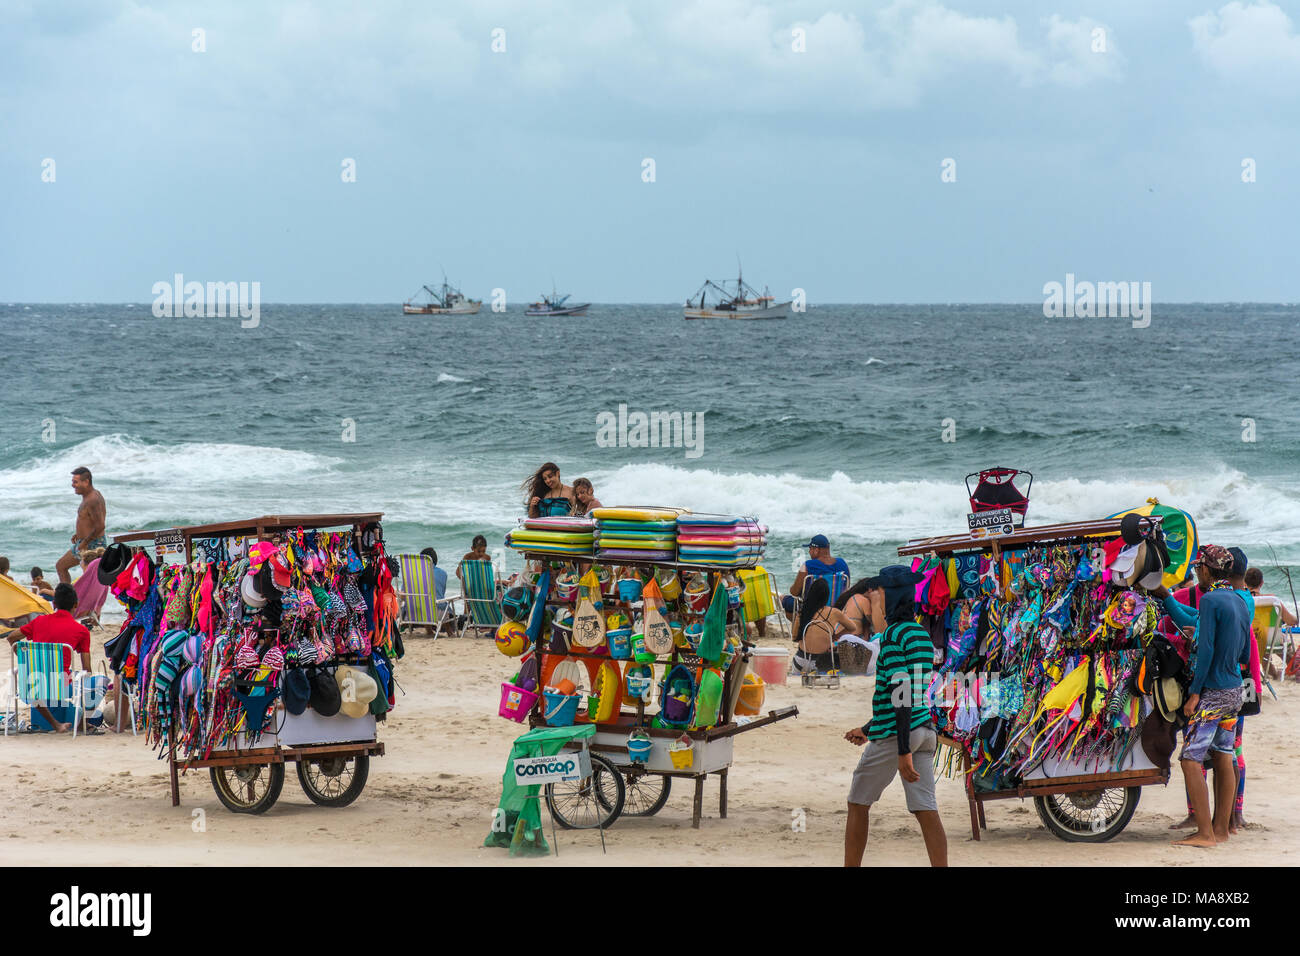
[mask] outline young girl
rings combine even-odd
[[[602,503],[594,496],[594,487],[589,479],[582,477],[575,480],[572,487],[577,505],[573,514],[582,515],[589,515],[593,509],[602,507]]]

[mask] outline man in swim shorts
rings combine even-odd
[[[92,474],[88,468],[78,467],[72,473],[72,486],[75,493],[83,498],[77,514],[76,530],[71,539],[73,547],[56,562],[56,571],[60,582],[71,584],[69,570],[80,563],[82,552],[108,547],[105,533],[106,521],[106,503],[101,493],[93,487]]]

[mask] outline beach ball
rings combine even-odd
[[[508,620],[502,623],[497,630],[495,638],[496,647],[503,654],[509,657],[517,657],[523,654],[527,647],[527,632],[523,625],[516,621]]]

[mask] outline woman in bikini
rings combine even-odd
[[[794,619],[794,636],[799,648],[793,659],[794,666],[800,672],[829,669],[833,666],[832,643],[837,630],[859,636],[862,632],[862,622],[848,616],[842,610],[828,605],[829,599],[829,586],[825,578],[814,578],[808,586],[804,601]]]
[[[573,512],[575,501],[573,488],[562,483],[558,466],[550,462],[546,462],[520,486],[525,495],[525,503],[529,517],[549,517],[568,516]]]

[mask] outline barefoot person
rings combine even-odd
[[[1211,580],[1210,590],[1201,598],[1196,633],[1196,663],[1183,712],[1189,719],[1180,761],[1197,828],[1192,836],[1175,841],[1175,845],[1211,848],[1229,838],[1229,827],[1237,784],[1235,761],[1235,728],[1243,700],[1242,667],[1249,666],[1250,616],[1243,601],[1233,591],[1229,580],[1234,559],[1224,547],[1208,545],[1201,549],[1199,561],[1204,565]],[[1212,816],[1208,786],[1200,771],[1208,754],[1214,770],[1215,800]]]
[[[896,774],[902,777],[907,810],[918,820],[931,866],[947,866],[946,836],[936,807],[934,762],[937,740],[924,695],[933,665],[933,647],[926,629],[914,623],[914,588],[923,576],[898,565],[884,568],[878,576],[869,579],[864,591],[881,611],[888,626],[883,634],[870,722],[844,734],[849,743],[867,746],[853,775],[848,800],[844,858],[845,867],[861,867],[868,836],[870,806],[879,799]]]
[[[81,553],[87,550],[107,547],[107,540],[105,535],[106,519],[106,504],[101,493],[93,487],[92,474],[88,468],[78,467],[72,473],[72,486],[75,493],[82,497],[82,502],[78,509],[75,532],[71,539],[73,547],[56,562],[56,572],[60,582],[71,584],[69,570],[81,563]]]
[[[91,664],[89,631],[74,619],[71,613],[77,602],[77,595],[71,584],[61,583],[55,588],[52,603],[56,611],[50,614],[37,616],[17,630],[5,635],[11,645],[23,640],[69,645],[79,657],[80,670],[90,670]],[[57,721],[49,710],[42,704],[33,704],[35,708],[58,733],[65,733],[71,729],[71,724]],[[64,682],[63,692],[70,691],[72,663],[65,649],[63,656],[63,670],[61,676]],[[54,693],[46,696],[66,699],[71,693]]]
[[[567,516],[573,513],[575,504],[574,488],[563,484],[558,466],[551,462],[546,462],[520,486],[524,493],[528,517],[546,517]]]

